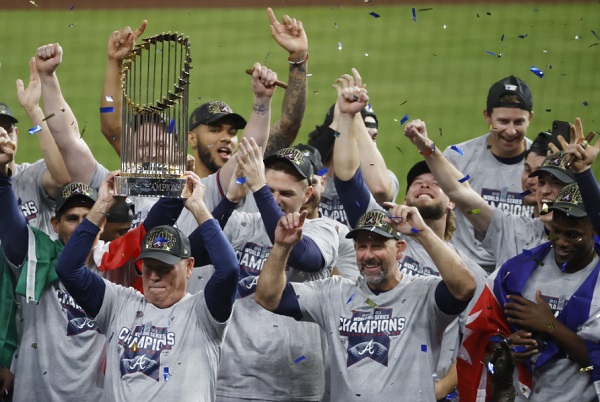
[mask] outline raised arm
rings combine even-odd
[[[289,53],[288,60],[290,64],[289,71],[288,87],[285,92],[282,105],[281,117],[271,128],[266,149],[265,156],[269,156],[275,153],[280,149],[288,147],[295,141],[301,125],[306,106],[307,85],[306,81],[308,52],[308,43],[306,34],[303,28],[302,22],[285,14],[282,19],[282,23],[278,22],[271,8],[266,9],[270,18],[272,36],[279,45]]]
[[[134,33],[128,25],[120,30],[113,32],[109,38],[107,51],[108,59],[100,101],[100,106],[101,110],[111,110],[106,108],[112,108],[114,112],[100,113],[101,131],[105,137],[120,157],[121,151],[122,111],[122,104],[123,92],[121,84],[121,78],[122,64],[125,57],[127,57],[133,48],[138,37],[142,35],[145,30],[148,22],[144,20]]]
[[[300,214],[297,212],[288,214],[282,217],[278,222],[275,234],[275,242],[259,276],[255,294],[255,301],[264,308],[270,311],[275,311],[280,304],[286,288],[286,278],[285,271],[288,258],[294,246],[302,237],[302,229],[307,213],[308,212],[304,211]]]
[[[413,120],[406,125],[404,133],[411,141],[425,158],[427,164],[442,190],[457,206],[478,232],[485,234],[489,227],[493,214],[493,208],[476,192],[471,187],[465,178],[465,174],[461,172],[448,161],[441,152],[437,152],[434,142],[428,137],[425,123],[420,120]]]
[[[62,61],[62,47],[57,43],[43,46],[37,49],[36,58],[36,66],[40,76],[44,109],[46,116],[53,114],[55,116],[47,120],[48,126],[57,145],[72,181],[89,183],[96,168],[96,161],[90,149],[80,135],[78,124],[74,114],[62,94],[56,70]]]
[[[193,188],[192,194],[185,202],[185,206],[193,214],[199,225],[190,236],[191,249],[201,247],[205,248],[216,270],[205,287],[205,295],[207,306],[213,318],[220,322],[225,322],[231,315],[239,278],[239,264],[235,252],[216,221],[211,215],[203,201],[204,193],[204,186],[197,175],[194,174],[187,179]]]
[[[254,138],[257,144],[264,150],[268,140],[268,136],[271,113],[271,103],[275,88],[274,84],[277,79],[277,73],[255,62],[252,77],[252,89],[255,95],[251,115],[244,130],[243,138]],[[237,163],[235,158],[230,158],[224,166],[220,169],[218,178],[225,193],[226,193],[231,176],[235,172]]]
[[[29,60],[30,76],[28,85],[26,89],[23,82],[20,78],[16,82],[17,94],[19,103],[26,113],[33,127],[39,126],[42,130],[35,133],[47,167],[43,177],[43,187],[45,191],[51,198],[55,198],[59,189],[69,183],[71,180],[59,150],[49,130],[44,113],[39,104],[41,96],[41,84],[39,74],[37,70],[35,56]],[[55,117],[48,115],[48,119]]]
[[[399,232],[409,236],[413,236],[424,248],[437,268],[443,280],[452,296],[459,301],[467,302],[473,297],[476,287],[475,279],[469,269],[455,251],[429,228],[423,220],[417,208],[415,207],[403,205],[397,205],[393,203],[385,203],[390,209],[391,218],[385,219]]]

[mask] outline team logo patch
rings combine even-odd
[[[400,266],[400,270],[405,273],[420,277],[429,276],[440,276],[439,272],[433,268],[426,266],[410,257],[411,256],[406,256],[402,262]]]
[[[176,240],[174,235],[166,231],[157,231],[147,238],[143,248],[146,249],[156,249],[164,251],[169,251],[175,246]]]
[[[518,87],[516,86],[518,85],[505,84],[505,90],[508,91],[516,91]]]
[[[93,320],[88,317],[83,310],[68,293],[57,287],[57,296],[64,310],[67,314],[67,336],[72,336],[81,334],[88,331],[95,331],[99,333],[102,333]]]
[[[392,308],[376,308],[372,311],[353,311],[352,318],[340,317],[340,324],[338,329],[341,336],[346,336],[348,340],[347,353],[347,368],[366,358],[369,358],[387,367],[390,344],[390,337],[401,335],[405,327],[406,318],[402,317],[392,317]]]
[[[121,328],[118,337],[118,344],[123,346],[124,350],[120,359],[120,365],[121,377],[131,374],[137,373],[141,373],[159,382],[160,362],[160,355],[163,350],[171,350],[175,342],[175,334],[168,331],[168,327],[156,327],[150,322],[142,325],[138,325],[132,330],[126,327]]]
[[[212,101],[214,102],[210,102],[208,106],[208,110],[210,114],[229,113],[233,113],[233,110],[226,104],[222,102],[218,101]]]

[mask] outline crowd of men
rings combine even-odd
[[[301,21],[284,15],[280,22],[268,8],[272,37],[289,55],[289,74],[279,120],[271,125],[272,98],[278,74],[257,62],[252,69],[252,109],[246,119],[220,99],[205,103],[190,113],[187,137],[190,150],[182,198],[118,197],[114,179],[121,172],[108,170],[96,158],[79,133],[76,117],[62,94],[57,73],[64,52],[58,43],[41,46],[31,60],[29,84],[17,81],[18,99],[30,122],[18,122],[7,104],[0,105],[0,401],[164,400],[169,401],[447,401],[597,401],[600,394],[600,260],[600,187],[591,169],[600,149],[600,141],[591,144],[578,117],[570,127],[570,137],[551,142],[548,132],[528,140],[526,131],[533,116],[533,97],[526,83],[511,75],[491,85],[483,114],[490,132],[439,151],[421,119],[408,122],[404,133],[424,159],[406,171],[407,186],[403,200],[398,200],[399,182],[377,149],[378,122],[360,73],[354,69],[334,80],[337,95],[322,124],[308,135],[308,144],[294,144],[304,118],[309,43]],[[100,108],[113,107],[114,113],[101,113],[101,131],[119,155],[124,125],[133,124],[134,131],[152,133],[149,147],[178,151],[172,144],[172,133],[160,112],[142,112],[132,123],[123,119],[120,75],[123,63],[146,28],[146,20],[134,31],[128,27],[110,34]],[[34,126],[44,158],[34,163],[17,163],[18,124]],[[143,163],[161,165],[161,152],[149,152],[140,145],[139,156]]]

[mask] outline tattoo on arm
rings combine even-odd
[[[263,104],[254,104],[252,109],[254,113],[262,115],[265,115],[269,110],[268,106],[267,106]]]

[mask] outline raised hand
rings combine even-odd
[[[338,96],[337,104],[341,113],[346,113],[353,116],[364,108],[368,103],[369,98],[367,94],[366,85],[362,83],[362,78],[356,69],[352,68],[353,75],[345,74],[338,78],[333,86],[336,89]]]
[[[106,178],[102,183],[98,191],[98,195],[97,202],[102,203],[109,205],[108,210],[117,202],[116,197],[115,185],[114,180],[115,176],[119,175],[121,171],[113,171],[109,172]]]
[[[276,227],[274,239],[276,244],[287,248],[291,248],[301,240],[303,225],[307,215],[307,211],[302,211],[301,213],[297,212],[287,214],[281,217]]]
[[[424,230],[428,229],[428,228],[416,207],[404,205],[400,205],[390,202],[385,202],[383,206],[389,208],[390,217],[383,220],[391,225],[398,232],[403,234],[413,236]]]
[[[239,144],[239,150],[235,155],[239,167],[240,167],[242,175],[246,177],[246,184],[253,192],[257,191],[266,184],[265,171],[262,149],[258,145],[252,136],[249,141],[245,136]]]
[[[32,57],[29,62],[30,74],[29,82],[27,87],[25,90],[23,81],[20,79],[16,80],[17,94],[19,103],[26,111],[30,111],[38,107],[39,107],[39,101],[41,97],[41,84],[39,74],[36,67],[36,61],[35,57]]]
[[[107,49],[108,58],[121,62],[126,57],[127,57],[133,48],[137,39],[143,34],[147,26],[147,20],[143,20],[140,26],[134,31],[128,26],[113,32],[110,37],[108,43],[108,51]]]
[[[417,148],[420,152],[424,153],[428,152],[431,148],[431,141],[428,137],[426,125],[422,120],[417,119],[409,122],[406,126],[404,130],[404,134]]]
[[[42,46],[37,49],[35,58],[37,71],[41,74],[49,76],[55,73],[56,70],[61,63],[62,59],[63,52],[62,47],[57,43]]]
[[[186,198],[185,204],[186,208],[190,202],[191,203],[202,201],[203,203],[205,188],[198,175],[192,171],[185,171],[183,176],[186,180],[186,184],[183,192],[182,193],[182,198]]]
[[[16,151],[16,141],[12,140],[9,136],[5,129],[0,127],[0,173],[8,176],[7,166],[14,160],[14,156]]]
[[[275,82],[277,79],[277,73],[269,69],[265,66],[260,65],[259,63],[255,63],[253,67],[252,80],[252,89],[257,97],[265,97],[269,98],[272,97],[275,90]]]
[[[302,22],[286,15],[283,16],[282,23],[278,22],[271,8],[267,8],[267,10],[271,25],[270,25],[272,36],[279,45],[289,52],[291,60],[294,61],[299,61],[305,57],[308,47],[308,43],[306,34],[303,28]],[[296,60],[294,56],[298,56],[298,59]]]
[[[244,176],[244,174],[238,162],[236,169],[235,174],[231,175],[231,179],[227,188],[227,192],[226,196],[229,201],[236,203],[238,203],[245,198],[249,190],[247,182],[241,183],[241,184],[237,181]]]
[[[571,166],[574,171],[579,173],[591,168],[600,151],[600,141],[598,141],[593,145],[585,138],[581,120],[578,116],[575,123],[570,125],[571,133],[571,140],[569,143],[561,136],[557,137],[563,151],[571,155],[572,161]],[[554,144],[550,143],[549,145],[553,152],[558,152],[558,148]],[[593,138],[588,138],[590,142]],[[594,136],[593,132],[590,137]]]

